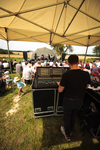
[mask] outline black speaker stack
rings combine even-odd
[[[26,61],[27,59],[27,52],[23,52],[23,57]]]
[[[60,68],[43,67],[38,67],[37,70],[36,75],[32,83],[32,94],[33,106],[33,110],[34,118],[36,118],[48,116],[59,115],[57,116],[63,115],[63,97],[64,93],[59,93],[58,90],[58,86],[56,82],[56,81],[60,81],[62,77],[62,74],[68,70],[70,68],[64,68],[58,67]]]

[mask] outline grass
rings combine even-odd
[[[13,85],[14,90],[12,89],[7,89],[3,96],[1,97],[0,98],[0,150],[68,150],[66,149],[73,150],[100,150],[100,139],[95,139],[89,131],[88,129],[85,129],[85,134],[83,137],[83,133],[81,130],[81,126],[79,123],[78,117],[77,119],[72,137],[72,138],[71,142],[67,142],[64,137],[61,133],[60,130],[60,126],[63,125],[63,116],[55,116],[51,117],[39,118],[37,119],[33,118],[33,109],[32,100],[31,85],[27,85],[27,86],[22,88],[25,93],[18,102],[14,103],[13,101],[13,97],[18,95],[18,90],[16,84]],[[11,115],[6,116],[6,114],[9,110],[14,108],[15,104],[18,104],[18,108],[16,112],[15,112]],[[13,76],[13,78],[18,75],[14,71]]]
[[[16,60],[18,63],[18,61],[22,61],[23,59],[23,58],[10,58],[11,59],[12,59],[12,61]],[[0,60],[3,60],[5,58],[6,60],[8,63],[9,59],[9,58],[10,57],[4,58],[6,57],[0,57]]]
[[[86,62],[88,60],[90,63],[90,61],[94,61],[95,60],[96,61],[100,59],[99,57],[97,58],[94,56],[90,57],[92,56],[88,56],[88,58],[86,56]],[[13,62],[16,58],[17,63],[19,61],[23,61],[23,58],[19,58],[15,57],[17,58],[11,57],[13,58],[11,58]],[[0,60],[4,60],[2,59],[4,58],[8,61],[9,61],[9,57],[6,58],[4,57],[0,57]],[[84,61],[84,56],[80,57],[82,56],[79,56],[80,60],[82,60],[83,63]],[[67,60],[66,58],[65,60]],[[29,58],[28,57],[28,59],[29,59]]]

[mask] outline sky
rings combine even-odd
[[[18,50],[23,51],[34,51],[38,48],[46,47],[52,49],[53,49],[49,44],[37,42],[28,42],[14,41],[10,41],[9,44],[9,50],[13,50],[20,51]],[[73,50],[73,52],[69,54],[85,54],[86,50],[86,47],[80,46],[73,46],[72,44]],[[0,48],[3,49],[8,49],[7,46],[7,42],[3,40],[0,39]],[[92,53],[94,46],[92,46],[88,48],[88,50],[87,54],[94,54]]]

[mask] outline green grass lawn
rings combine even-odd
[[[99,57],[97,58],[93,57],[95,58],[89,58],[87,59],[86,57],[86,62],[88,59],[89,63],[90,61],[94,61],[95,60],[96,61],[100,59]],[[11,58],[13,62],[15,59],[18,63],[18,61],[23,61],[23,58]],[[9,57],[6,58],[4,57],[0,57],[0,60],[4,60],[2,59],[4,58],[8,61],[9,61]],[[85,59],[81,59],[83,63],[84,60]],[[29,58],[28,57],[28,59],[29,59]],[[65,60],[66,60],[66,59],[65,58]]]
[[[73,133],[71,142],[67,142],[64,137],[60,131],[60,125],[64,125],[63,120],[63,116],[58,116],[39,118],[37,119],[33,118],[33,111],[32,98],[31,85],[27,85],[27,86],[22,88],[25,93],[18,102],[14,102],[14,97],[18,95],[18,91],[17,86],[18,85],[14,84],[12,89],[7,89],[3,96],[0,97],[0,150],[68,150],[66,149],[73,150],[100,150],[100,139],[95,139],[88,129],[85,130],[85,134],[83,137],[83,133],[81,130],[81,126],[79,122],[78,117],[77,119]],[[11,114],[6,115],[9,110],[13,109],[11,110],[17,110]],[[13,78],[18,75],[14,72],[13,74]]]

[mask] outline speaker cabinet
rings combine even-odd
[[[62,53],[62,61],[64,61],[65,57],[66,54],[64,53]]]
[[[23,57],[26,61],[27,59],[27,52],[23,52]]]
[[[55,115],[55,105],[56,93],[56,89],[32,89],[33,105],[33,112],[34,116],[32,117],[37,118],[42,117],[51,116]]]

